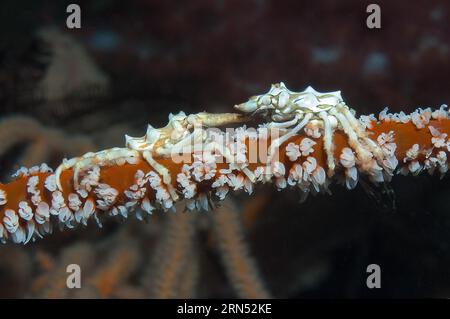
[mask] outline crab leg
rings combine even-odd
[[[121,158],[132,157],[139,157],[140,155],[138,151],[132,150],[125,148],[113,148],[109,149],[95,153],[88,153],[82,156],[81,160],[77,161],[74,166],[74,186],[77,190],[79,186],[79,176],[81,172],[90,167],[94,165],[102,165],[102,162],[110,162]]]
[[[169,148],[159,147],[156,151],[158,155],[168,156],[168,155],[181,153],[179,152],[183,150],[184,146],[185,147],[194,145],[203,141],[203,130],[201,129],[194,129],[194,131],[180,141],[175,144],[171,147]],[[191,151],[193,150],[189,150],[187,151]]]
[[[168,185],[171,181],[171,177],[168,169],[154,160],[152,156],[151,151],[144,151],[142,155],[149,165],[153,167],[163,178],[163,182]]]
[[[210,151],[212,150],[217,152],[222,156],[230,163],[234,163],[234,158],[227,147],[221,145],[216,142],[210,142],[212,143],[208,143],[205,149],[206,151]],[[248,169],[248,168],[244,167],[243,169],[242,167],[242,172],[251,180],[249,181],[255,182],[256,178],[253,172]]]
[[[333,149],[333,128],[330,122],[328,115],[324,112],[320,112],[319,115],[323,122],[324,131],[324,135],[323,139],[324,143],[324,149],[327,157],[328,175],[329,177],[333,176],[335,167]]]
[[[356,134],[364,140],[370,149],[371,152],[374,153],[375,157],[381,162],[383,158],[383,154],[381,149],[369,138],[367,136],[366,132],[363,131],[358,121],[353,115],[348,108],[344,107],[342,107],[338,109],[340,111],[342,110],[345,116],[353,130],[357,133]]]
[[[371,160],[372,156],[372,155],[369,151],[365,150],[359,141],[356,132],[351,128],[349,123],[345,116],[343,114],[336,112],[337,111],[333,109],[329,111],[331,112],[330,113],[335,116],[342,126],[343,129],[349,139],[349,145],[354,149],[357,154],[359,158],[363,163],[367,163]]]
[[[269,127],[272,128],[287,128],[292,126],[298,123],[298,119],[297,115],[295,118],[289,121],[283,122],[273,122],[269,123]]]
[[[75,189],[79,189],[79,177],[80,173],[88,167],[90,167],[94,164],[98,164],[104,161],[113,161],[120,158],[129,157],[139,157],[139,152],[125,148],[112,148],[95,153],[91,152],[87,153],[80,157],[76,157],[69,160],[64,160],[62,164],[55,170],[56,184],[60,192],[62,189],[60,178],[63,171],[73,168],[74,170],[74,185]]]
[[[71,168],[75,165],[77,161],[81,159],[80,157],[76,157],[76,158],[69,159],[64,159],[61,165],[59,165],[55,171],[56,184],[58,189],[58,190],[62,191],[63,189],[61,183],[61,177],[60,179],[63,170],[67,170]]]
[[[306,126],[309,121],[313,116],[313,113],[307,113],[301,122],[297,124],[294,128],[284,135],[278,138],[273,141],[272,142],[269,148],[268,153],[267,163],[271,163],[272,161],[274,151],[278,148],[286,141],[291,137],[295,135],[305,126]],[[296,118],[297,120],[299,119],[297,114]]]

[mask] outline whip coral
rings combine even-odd
[[[156,210],[173,210],[176,201],[185,200],[187,209],[208,210],[233,191],[243,190],[249,194],[254,193],[256,184],[271,183],[280,190],[292,187],[299,188],[303,194],[328,192],[329,185],[335,181],[350,189],[356,186],[361,175],[375,183],[389,182],[395,173],[416,175],[423,171],[444,175],[448,169],[447,155],[450,151],[450,117],[445,105],[436,110],[418,109],[410,114],[401,113],[391,114],[385,109],[376,117],[372,114],[355,117],[355,112],[344,102],[339,91],[321,93],[309,87],[302,92],[293,92],[281,83],[272,86],[269,92],[250,98],[247,102],[235,106],[240,113],[211,114],[207,113],[170,115],[168,125],[160,129],[149,126],[145,136],[136,138],[126,136],[126,147],[109,149],[66,160],[54,171],[45,164],[18,170],[13,181],[0,185],[0,236],[4,242],[8,238],[17,243],[26,243],[51,232],[54,225],[71,229],[77,224],[85,224],[92,218],[100,225],[106,216],[119,216],[124,219],[133,214],[139,219],[145,218]]]

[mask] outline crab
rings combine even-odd
[[[181,152],[187,147],[200,145],[223,156],[228,162],[233,162],[233,156],[221,145],[208,139],[204,127],[217,127],[247,122],[257,115],[267,121],[266,126],[270,129],[276,129],[283,134],[271,141],[268,152],[267,163],[271,164],[276,151],[283,143],[306,127],[311,126],[323,130],[324,149],[326,154],[328,171],[330,177],[334,174],[335,166],[333,151],[333,134],[336,129],[343,130],[348,138],[348,142],[357,155],[363,169],[369,170],[373,163],[372,159],[374,155],[378,162],[383,163],[383,153],[381,148],[372,140],[368,137],[364,127],[354,116],[354,111],[349,108],[343,100],[340,91],[321,93],[309,86],[304,91],[296,92],[290,90],[281,82],[273,85],[267,93],[251,97],[247,102],[234,106],[241,113],[223,113],[215,114],[204,112],[188,115],[183,112],[169,115],[169,123],[164,127],[158,128],[148,125],[146,134],[141,137],[135,137],[125,136],[126,144],[124,148],[115,148],[93,153],[88,153],[83,156],[64,161],[55,171],[57,188],[62,191],[61,178],[61,173],[65,170],[74,168],[74,188],[79,189],[79,175],[94,165],[102,166],[117,161],[132,161],[138,158],[142,158],[162,176],[163,182],[168,186],[171,182],[171,177],[168,169],[156,161],[154,157],[168,157]],[[244,172],[253,183],[256,177],[250,170],[244,168]]]
[[[171,182],[171,177],[168,169],[156,161],[153,157],[167,157],[180,152],[183,148],[195,145],[201,143],[205,140],[205,133],[202,127],[214,127],[244,122],[247,118],[241,114],[233,113],[225,113],[213,114],[204,112],[188,115],[181,111],[177,114],[170,114],[168,123],[165,127],[159,128],[155,128],[149,124],[145,135],[141,137],[133,137],[125,135],[126,144],[124,148],[113,148],[94,153],[90,152],[78,157],[63,160],[63,162],[55,171],[56,184],[59,190],[62,191],[61,179],[61,175],[64,170],[73,169],[73,174],[74,188],[78,190],[80,186],[79,179],[80,174],[93,166],[97,165],[101,166],[118,161],[125,161],[132,162],[136,159],[141,157],[163,177],[163,182],[168,186]],[[216,143],[209,143],[208,148],[221,152],[224,157],[231,160],[231,154],[224,152],[222,147]]]
[[[235,109],[245,114],[261,117],[268,121],[266,127],[278,129],[282,132],[281,136],[273,140],[269,148],[267,162],[271,162],[277,149],[287,140],[298,133],[307,126],[317,127],[323,130],[324,149],[327,157],[328,177],[334,174],[335,166],[333,152],[333,132],[337,129],[342,129],[348,137],[348,143],[355,151],[360,161],[364,164],[370,163],[373,155],[382,162],[383,155],[381,148],[368,137],[364,128],[354,116],[354,111],[347,106],[342,97],[340,91],[326,92],[318,92],[309,85],[304,91],[295,92],[288,89],[283,82],[272,85],[269,91],[265,94],[252,96],[246,103],[235,105]]]

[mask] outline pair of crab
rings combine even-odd
[[[267,93],[251,97],[247,102],[234,106],[241,113],[224,113],[214,114],[205,112],[189,115],[182,112],[169,116],[169,122],[165,127],[157,128],[148,125],[146,135],[137,138],[126,136],[126,147],[109,149],[96,153],[88,153],[80,157],[65,161],[55,171],[58,188],[62,189],[60,181],[61,171],[74,168],[74,187],[78,188],[78,175],[93,165],[97,165],[123,157],[141,157],[163,177],[163,182],[168,185],[171,181],[168,169],[156,161],[155,157],[162,157],[179,152],[185,147],[205,142],[205,136],[203,127],[217,127],[246,122],[253,117],[261,117],[268,122],[266,126],[270,129],[277,129],[283,133],[270,144],[267,162],[269,166],[277,149],[287,140],[298,133],[308,125],[322,129],[324,134],[324,149],[327,156],[328,175],[333,176],[335,167],[333,152],[333,131],[340,127],[348,137],[349,144],[355,151],[362,162],[370,161],[374,154],[378,158],[382,159],[382,150],[367,137],[364,129],[343,100],[340,91],[321,93],[309,86],[304,91],[294,92],[290,90],[282,83],[273,84]],[[208,147],[218,151],[223,150],[222,146],[211,143]],[[222,154],[228,160],[229,154]]]

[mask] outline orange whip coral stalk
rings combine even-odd
[[[410,114],[391,114],[384,109],[376,119],[374,115],[363,115],[357,118],[343,100],[339,91],[320,93],[310,87],[300,92],[292,92],[282,83],[273,85],[267,93],[250,98],[247,102],[234,107],[241,113],[212,114],[208,113],[170,115],[167,126],[157,129],[149,125],[145,136],[138,138],[126,136],[126,147],[110,149],[66,160],[54,171],[46,165],[19,169],[14,180],[7,184],[0,184],[0,236],[3,242],[8,238],[17,243],[26,243],[51,232],[54,225],[71,228],[80,223],[85,225],[92,216],[101,227],[101,220],[107,216],[120,216],[124,219],[133,213],[139,220],[156,210],[173,210],[175,201],[185,200],[187,209],[207,210],[231,191],[244,190],[251,195],[257,183],[273,183],[279,190],[291,187],[299,188],[303,194],[327,192],[330,184],[335,181],[350,189],[355,187],[361,174],[374,183],[389,182],[395,173],[415,175],[423,171],[444,175],[448,169],[447,155],[450,151],[450,117],[445,105],[436,110],[419,109]]]

